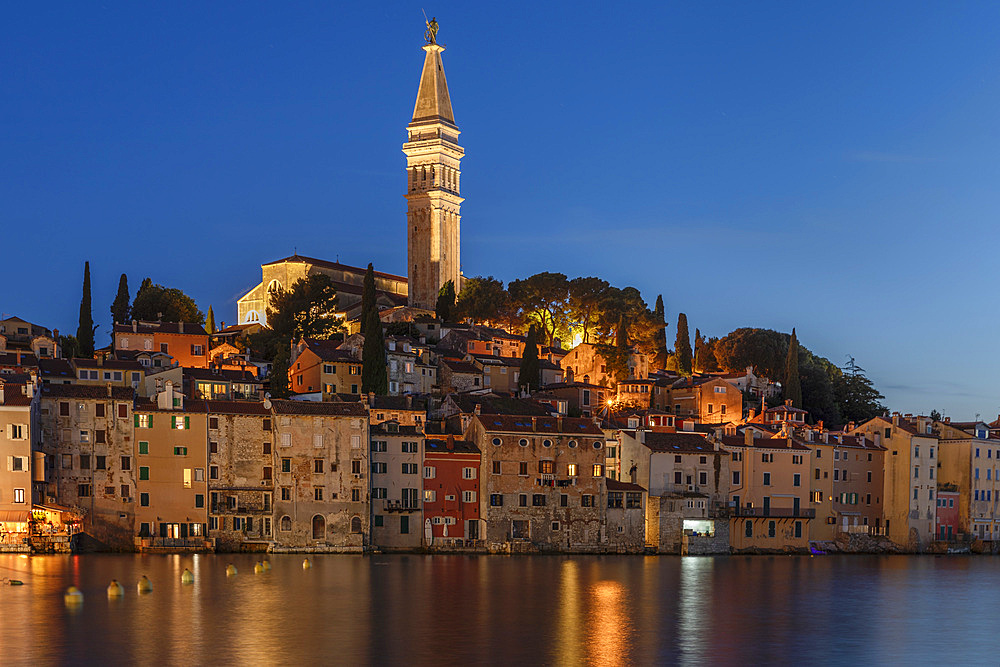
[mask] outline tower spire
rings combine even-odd
[[[460,205],[464,201],[460,195],[460,162],[465,150],[458,144],[459,130],[455,122],[441,56],[446,47],[436,42],[437,22],[432,18],[427,24],[424,64],[411,122],[407,125],[408,141],[401,147],[407,159],[408,302],[413,306],[433,310],[440,288],[451,280],[457,292],[461,288],[460,259]]]

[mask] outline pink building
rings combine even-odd
[[[956,491],[944,491],[939,487],[937,497],[935,534],[937,539],[950,541],[957,540],[960,516],[959,499],[960,494]]]

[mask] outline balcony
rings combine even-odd
[[[799,508],[798,510],[792,508],[738,507],[733,509],[733,516],[740,517],[757,517],[780,518],[815,518],[817,510],[809,508]]]
[[[385,499],[383,509],[387,512],[412,512],[420,510],[419,504],[414,504],[402,501],[403,500],[393,500]]]

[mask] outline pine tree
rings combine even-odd
[[[85,265],[82,300],[81,300],[77,338],[79,345],[79,353],[82,358],[94,358],[94,334],[96,328],[93,323],[91,301],[91,282],[89,264],[89,260]]]
[[[118,289],[116,296],[110,310],[112,315],[113,324],[125,324],[129,322],[131,309],[129,292],[126,273],[123,273],[120,278]]]
[[[372,310],[377,312],[376,297],[377,299],[373,266],[370,262],[363,280],[363,287],[360,318],[360,333],[365,334]]]
[[[522,356],[519,374],[518,383],[519,388],[529,392],[536,391],[540,385],[540,372],[537,341],[537,333],[534,325],[531,325],[526,336],[524,349]]]
[[[666,367],[668,354],[666,331],[665,313],[662,295],[658,295],[656,301],[654,312],[654,323],[658,326],[662,326],[662,330],[656,332],[654,349],[655,355],[654,361],[657,369],[663,369]]]
[[[451,320],[451,316],[455,309],[456,299],[456,294],[454,282],[449,279],[440,289],[436,304],[435,310],[437,318],[443,323]]]
[[[793,328],[789,342],[785,365],[785,381],[783,391],[785,400],[791,400],[793,406],[802,408],[802,395],[798,361],[798,344],[795,329]]]
[[[690,342],[688,326],[686,314],[680,313],[678,317],[677,330],[674,354],[677,360],[678,371],[681,375],[688,376],[692,375],[692,351]]]
[[[364,342],[362,354],[362,394],[373,393],[380,395],[388,395],[388,381],[384,334],[381,321],[377,313],[374,309],[370,312],[368,321],[365,327]]]
[[[210,334],[214,334],[216,331],[216,326],[215,322],[214,313],[212,306],[210,305],[207,313],[205,329]]]

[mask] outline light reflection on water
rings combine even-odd
[[[0,554],[0,576],[25,580],[22,587],[0,586],[0,652],[3,664],[121,663],[152,664],[471,664],[730,664],[807,662],[884,664],[950,661],[996,663],[995,632],[1000,616],[988,593],[1000,586],[1000,559],[985,557],[731,557],[727,558],[601,557],[312,556],[313,569],[302,570],[302,556],[268,556],[274,567],[265,575],[252,572],[259,555],[177,556],[106,555],[22,557]],[[63,591],[72,584],[84,591],[85,602],[75,613],[63,604]],[[105,590],[112,577],[126,587],[123,599],[108,600]],[[143,573],[153,581],[153,593],[139,596],[135,584]],[[195,574],[192,586],[180,583],[185,567]],[[239,567],[237,577],[224,575],[229,562]]]

